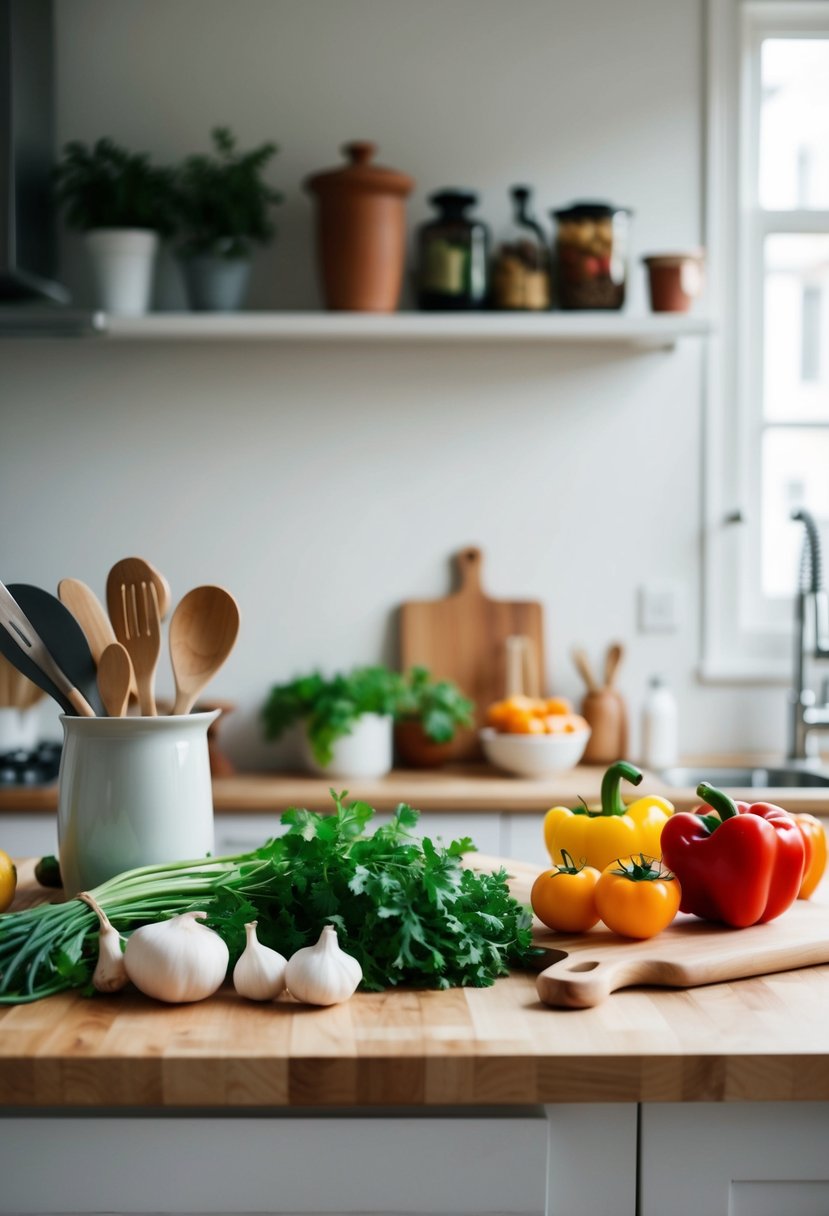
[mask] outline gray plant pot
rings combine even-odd
[[[207,311],[230,312],[239,310],[242,306],[247,289],[251,270],[251,260],[246,258],[229,258],[211,255],[199,255],[182,258],[182,265],[189,304],[194,311]]]

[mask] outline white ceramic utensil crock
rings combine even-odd
[[[203,857],[214,850],[214,823],[207,731],[221,711],[152,717],[104,717],[86,718],[62,715],[64,738],[59,777],[58,826],[59,858],[65,894],[69,897],[95,886],[122,871],[140,866]]]

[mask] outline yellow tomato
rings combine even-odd
[[[594,897],[595,889],[600,877],[599,871],[589,866],[576,866],[566,855],[563,864],[541,873],[533,884],[530,902],[536,916],[549,928],[562,932],[583,932],[594,926],[599,920]]]
[[[10,857],[0,849],[0,912],[5,911],[11,904],[15,896],[17,877],[16,868]]]
[[[645,939],[656,935],[669,925],[678,912],[681,899],[680,885],[676,878],[655,859],[639,854],[634,857],[621,858],[613,862],[604,869],[596,885],[595,902],[599,917],[611,931],[626,937]]]

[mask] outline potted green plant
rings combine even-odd
[[[397,753],[404,763],[414,767],[435,767],[452,758],[454,744],[459,729],[472,727],[474,719],[474,703],[466,697],[455,684],[447,680],[433,680],[428,669],[421,666],[414,666],[405,676],[396,707],[395,742]]]
[[[77,140],[65,145],[62,157],[54,171],[55,194],[69,227],[83,232],[91,260],[99,307],[118,315],[143,315],[149,307],[155,262],[160,240],[174,231],[173,172],[153,165],[146,153],[131,153],[106,137],[90,147]]]
[[[337,777],[380,776],[391,770],[393,759],[393,723],[402,683],[400,675],[380,666],[365,666],[327,678],[317,671],[272,688],[262,710],[266,739],[277,739],[295,724],[302,724],[306,763],[310,768]]]
[[[177,176],[177,210],[181,226],[180,252],[190,305],[195,310],[232,311],[241,307],[249,278],[253,245],[270,243],[276,231],[270,215],[272,207],[282,202],[282,195],[264,182],[263,173],[278,147],[269,141],[247,152],[238,151],[236,138],[227,127],[217,127],[211,132],[212,153],[191,155],[180,166]]]

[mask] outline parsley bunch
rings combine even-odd
[[[335,813],[324,816],[293,807],[281,816],[288,832],[248,854],[146,867],[116,876],[90,892],[122,934],[144,924],[199,908],[229,946],[232,966],[244,946],[244,923],[257,919],[259,940],[287,955],[317,939],[325,923],[335,925],[342,948],[357,958],[363,969],[363,988],[376,991],[403,984],[418,987],[489,986],[512,965],[528,965],[536,953],[531,944],[531,913],[510,894],[505,870],[483,874],[463,867],[463,854],[475,847],[468,838],[445,845],[412,835],[419,813],[402,803],[388,823],[367,836],[364,829],[375,812],[368,804],[332,793]],[[0,1004],[23,1003],[70,988],[88,989],[97,954],[98,919],[84,902],[73,900],[0,916]]]

